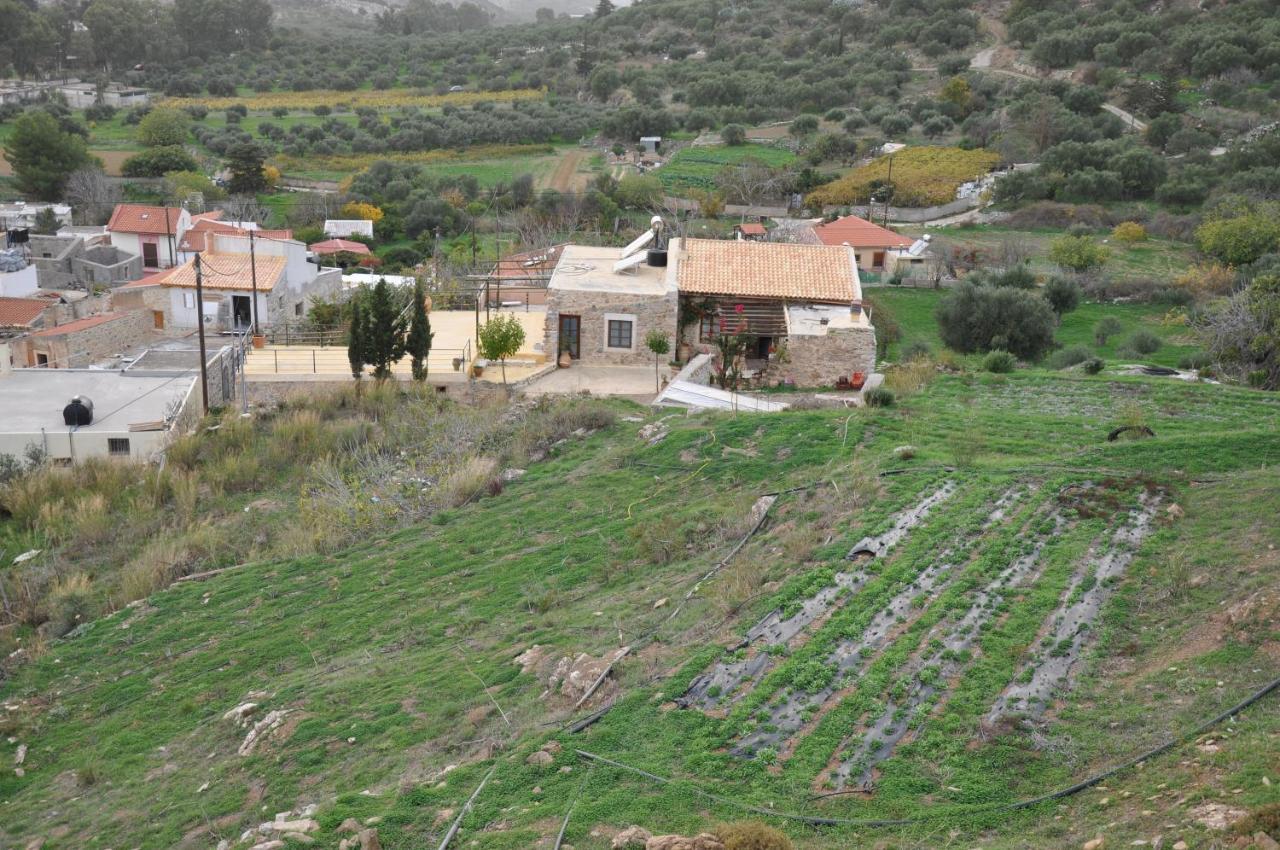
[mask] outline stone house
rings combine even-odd
[[[562,350],[587,365],[652,365],[653,357],[644,344],[649,332],[656,330],[674,340],[677,327],[677,291],[674,265],[654,265],[647,262],[627,266],[621,248],[574,245],[564,245],[547,287],[546,354],[554,360]]]
[[[35,331],[15,343],[15,361],[30,367],[61,368],[83,368],[135,346],[146,338],[151,328],[150,316],[144,311],[134,310],[100,314]]]
[[[766,242],[689,239],[680,241],[675,261],[681,300],[680,344],[696,351],[718,353],[717,341],[723,336],[739,338],[744,346],[743,369],[769,382],[786,381],[804,387],[831,386],[857,372],[870,375],[875,365],[875,331],[863,302],[855,252],[850,247]]]
[[[801,386],[828,386],[857,372],[871,373],[875,360],[875,332],[863,303],[855,253],[850,247],[766,242],[676,238],[660,249],[625,254],[626,249],[565,245],[547,289],[546,350],[551,357],[566,349],[573,359],[587,365],[653,365],[653,356],[644,344],[648,332],[657,330],[675,342],[673,353],[718,352],[717,340],[726,334],[742,341],[746,369],[769,380],[788,381]]]
[[[0,296],[0,337],[7,337],[24,334],[45,327],[49,321],[49,314],[56,302],[43,298],[13,298]]]

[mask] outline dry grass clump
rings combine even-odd
[[[918,391],[927,385],[937,373],[937,369],[933,360],[926,356],[919,356],[905,363],[896,364],[888,368],[885,373],[884,386],[893,391],[896,396],[903,397]]]
[[[730,823],[719,826],[715,829],[715,833],[724,844],[726,850],[793,850],[794,846],[790,839],[782,832],[760,821],[753,820]]]
[[[47,596],[47,616],[56,635],[65,634],[80,624],[96,618],[100,609],[95,593],[92,580],[82,572],[55,581]]]
[[[497,476],[497,462],[492,458],[475,456],[466,459],[440,483],[441,499],[446,505],[454,507],[466,504],[483,492],[488,492]]]

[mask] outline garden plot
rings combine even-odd
[[[874,658],[924,614],[928,607],[920,602],[935,598],[961,573],[973,550],[957,538],[930,559],[929,564],[878,610],[857,637],[841,639],[827,656],[802,663],[792,680],[793,685],[762,709],[761,722],[754,730],[742,737],[732,750],[735,755],[747,757],[766,751],[775,751],[778,746],[789,742],[815,718],[841,703]],[[988,514],[982,528],[987,530],[1006,513],[1006,505],[999,505]]]
[[[840,600],[858,592],[871,576],[863,569],[837,572],[831,584],[804,601],[796,613],[786,617],[782,609],[773,610],[749,630],[736,650],[748,649],[747,657],[718,663],[708,672],[698,677],[678,700],[682,708],[695,707],[707,712],[730,705],[751,689],[747,685],[754,687],[773,665],[773,657],[765,648],[787,646],[811,625],[825,616],[837,606]],[[934,507],[951,496],[956,489],[955,481],[947,481],[911,508],[894,515],[890,529],[877,537],[863,539],[851,549],[849,557],[864,562],[874,557],[881,557],[900,542],[911,529],[923,521]]]
[[[1042,716],[1057,690],[1069,685],[1077,671],[1082,649],[1113,590],[1113,585],[1123,574],[1136,555],[1137,549],[1151,532],[1151,523],[1160,500],[1159,494],[1142,492],[1137,508],[1130,511],[1124,523],[1107,538],[1095,544],[1082,564],[1074,573],[1062,600],[1041,631],[1040,650],[1024,664],[1015,680],[1005,688],[986,717],[988,724],[1011,715]]]
[[[917,654],[907,667],[881,713],[870,724],[863,735],[853,737],[844,744],[835,759],[837,765],[830,783],[840,790],[853,784],[866,793],[872,790],[877,765],[889,758],[901,742],[921,726],[940,701],[946,701],[950,682],[957,680],[967,666],[982,630],[1008,592],[1036,581],[1042,568],[1042,553],[1047,542],[1062,531],[1067,522],[1055,511],[1048,531],[1037,533],[1031,550],[1018,558],[989,583],[975,593],[966,612],[946,630],[946,623],[937,624],[927,637],[927,650]],[[819,786],[828,784],[819,776]],[[995,511],[1003,516],[1003,505]],[[945,629],[946,637],[936,638]]]

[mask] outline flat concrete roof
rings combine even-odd
[[[78,430],[82,432],[127,432],[130,424],[163,420],[171,407],[180,403],[198,379],[196,374],[181,373],[161,377],[128,375],[113,371],[73,369],[19,369],[0,376],[0,409],[5,413],[0,419],[0,431],[11,433],[38,433],[42,428],[51,431],[66,431],[62,409],[77,395],[90,399],[94,406],[94,423]]]
[[[826,336],[829,330],[868,327],[870,323],[865,312],[860,310],[855,313],[850,305],[806,304],[787,304],[786,309],[787,330],[790,335],[803,336]]]
[[[621,272],[613,272],[613,267],[622,257],[622,248],[597,246],[565,245],[548,285],[548,289],[555,290],[661,296],[676,292],[675,261],[678,252],[673,245],[669,252],[669,264],[665,267],[652,267],[642,261],[639,265]]]

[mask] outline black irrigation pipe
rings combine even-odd
[[[1052,801],[1066,798],[1099,784],[1107,779],[1191,740],[1225,720],[1236,715],[1280,688],[1280,678],[1276,678],[1237,704],[1184,733],[1121,763],[1065,788],[1030,799],[1008,804],[989,805],[960,811],[936,811],[908,818],[884,819],[861,819],[815,816],[773,810],[709,792],[695,786],[689,786],[693,793],[708,800],[758,815],[818,826],[851,826],[863,828],[876,828],[915,825],[947,817],[960,817],[1026,809]],[[677,784],[677,780],[655,774],[578,748],[575,752],[581,758],[639,775],[661,785]]]

